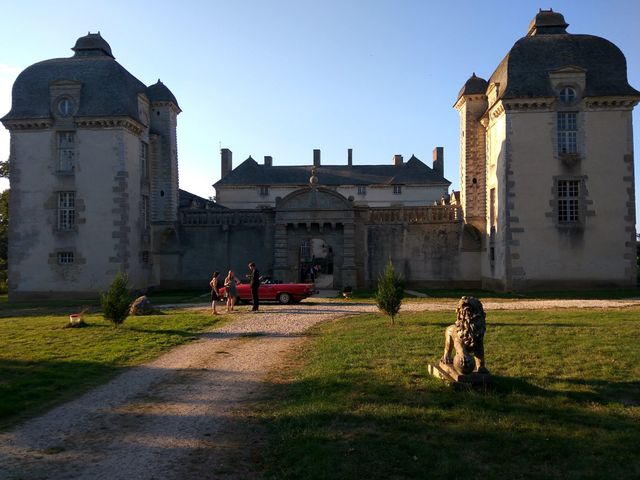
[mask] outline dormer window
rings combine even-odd
[[[571,87],[565,86],[560,90],[559,97],[560,101],[565,104],[572,104],[576,99],[576,93],[575,89]]]

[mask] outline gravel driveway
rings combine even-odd
[[[234,314],[234,321],[222,328],[203,334],[199,340],[176,348],[152,362],[132,369],[77,399],[61,406],[10,431],[0,434],[0,479],[129,479],[250,478],[251,471],[240,472],[228,464],[233,461],[228,452],[242,451],[246,446],[234,436],[234,412],[242,403],[257,398],[266,374],[278,366],[284,355],[304,341],[304,331],[318,323],[346,315],[376,311],[374,305],[355,302],[340,302],[315,298],[293,306],[265,305],[258,315],[244,311]],[[640,300],[488,301],[484,302],[485,310],[522,308],[533,309],[564,307],[620,307],[640,305]],[[403,304],[403,311],[445,310],[452,321],[455,301],[431,302],[416,301]]]

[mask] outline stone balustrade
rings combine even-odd
[[[227,225],[231,226],[244,225],[250,226],[257,225],[264,225],[266,222],[265,213],[258,211],[217,211],[205,209],[195,209],[191,208],[180,211],[180,216],[181,224],[185,226],[222,226]]]
[[[462,213],[460,207],[453,205],[439,205],[435,206],[411,207],[393,208],[395,207],[374,208],[370,209],[368,223],[373,224],[388,224],[392,223],[407,224],[449,223],[462,221]]]
[[[391,207],[371,208],[367,209],[366,223],[373,224],[421,224],[461,222],[463,217],[460,207],[453,205],[436,205],[432,206],[410,207]],[[180,211],[181,224],[185,226],[206,226],[243,225],[247,226],[258,225],[264,225],[267,221],[266,212],[254,211],[239,211],[235,210],[223,211],[189,208]]]

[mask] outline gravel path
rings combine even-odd
[[[375,305],[354,302],[340,302],[315,299],[292,306],[266,305],[259,314],[251,314],[245,311],[235,314],[233,322],[224,327],[202,335],[198,341],[174,349],[152,362],[129,370],[108,383],[10,431],[0,434],[0,479],[125,479],[250,478],[250,471],[240,474],[228,465],[230,459],[224,453],[234,441],[234,412],[242,403],[257,398],[266,374],[278,366],[283,356],[304,341],[304,332],[314,324],[347,315],[375,311]],[[483,302],[487,311],[499,309],[535,309],[565,307],[607,308],[640,305],[640,300],[489,301]],[[431,302],[416,301],[403,304],[403,311],[445,310],[452,319],[455,301]]]

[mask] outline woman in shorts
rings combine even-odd
[[[225,293],[227,298],[227,311],[232,312],[234,307],[237,295],[237,286],[240,282],[235,276],[233,271],[229,270],[228,274],[224,282],[225,289]]]

